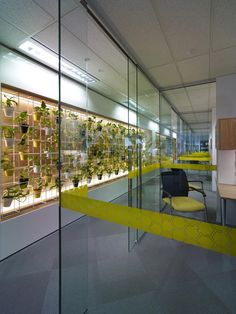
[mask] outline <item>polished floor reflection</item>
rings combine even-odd
[[[214,314],[235,314],[236,272],[236,258],[219,254],[164,238],[148,234],[142,239],[141,243],[128,254],[127,245],[127,228],[117,225],[91,218],[83,218],[65,228],[63,247],[63,273],[64,283],[63,305],[64,313],[71,314],[80,314],[86,303],[88,304],[88,313],[97,314],[131,314],[157,314],[197,314],[201,313]],[[0,293],[1,314],[58,314],[58,234],[55,233],[2,262],[0,266],[0,278],[1,282]],[[86,240],[88,243],[87,250],[85,246]],[[88,231],[88,238],[84,237]]]

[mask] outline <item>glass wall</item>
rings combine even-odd
[[[173,110],[167,100],[158,91],[139,68],[118,48],[78,2],[60,0],[60,13],[52,0],[36,5],[37,1],[31,1],[32,14],[37,17],[34,26],[24,12],[15,29],[22,28],[23,21],[25,29],[14,38],[10,29],[5,40],[0,47],[1,99],[1,143],[0,147],[1,161],[0,194],[1,198],[0,211],[0,260],[4,259],[33,243],[54,233],[56,243],[45,252],[54,255],[50,261],[44,258],[41,268],[54,267],[53,278],[47,279],[57,293],[50,298],[50,313],[83,313],[96,298],[96,293],[89,293],[90,289],[88,277],[100,261],[95,261],[94,250],[98,248],[101,260],[109,258],[109,251],[118,244],[109,240],[102,227],[96,228],[97,220],[60,206],[62,193],[72,192],[80,195],[84,193],[91,199],[153,211],[161,211],[160,161],[177,162],[178,156],[191,150],[191,133],[187,125]],[[121,247],[130,250],[139,242],[145,232],[139,230],[110,224],[108,233],[119,227]],[[10,9],[4,6],[2,10],[7,13]]]

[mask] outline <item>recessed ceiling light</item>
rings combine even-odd
[[[41,61],[58,70],[59,64],[59,59],[57,55],[46,48],[37,43],[37,44],[31,41],[27,40],[19,46],[19,48],[28,54]],[[75,79],[83,82],[87,84],[89,84],[97,82],[98,80],[86,72],[71,63],[62,57],[61,60],[61,72]]]

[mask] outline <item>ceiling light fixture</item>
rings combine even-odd
[[[145,108],[144,110],[140,105],[137,106],[136,102],[131,99],[128,101],[124,101],[123,104],[127,106],[128,108],[128,106],[132,109],[143,112],[145,112]]]
[[[58,70],[59,65],[59,60],[57,55],[44,47],[37,43],[37,44],[31,41],[27,40],[19,46],[19,50],[20,49],[38,60],[42,61],[42,62],[47,64],[57,70]],[[89,84],[97,82],[98,80],[81,69],[73,64],[66,60],[62,57],[61,60],[61,72],[75,79],[83,82],[84,83]]]

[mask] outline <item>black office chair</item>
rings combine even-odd
[[[202,197],[206,197],[206,194],[204,190],[204,186],[203,181],[199,180],[187,180],[189,189],[189,191],[195,191],[200,193],[204,196]],[[176,168],[172,168],[170,169],[174,172],[182,172],[186,174],[184,171],[184,170]],[[197,184],[194,183],[199,183],[200,185],[200,186]],[[187,176],[186,177],[187,179]]]
[[[162,201],[166,204],[164,208],[169,205],[171,210],[171,214],[174,210],[181,212],[195,212],[204,211],[205,215],[205,219],[207,222],[207,213],[206,200],[205,202],[206,195],[202,193],[203,197],[203,202],[198,201],[188,196],[189,190],[189,186],[186,175],[184,171],[170,171],[161,173],[162,187]]]

